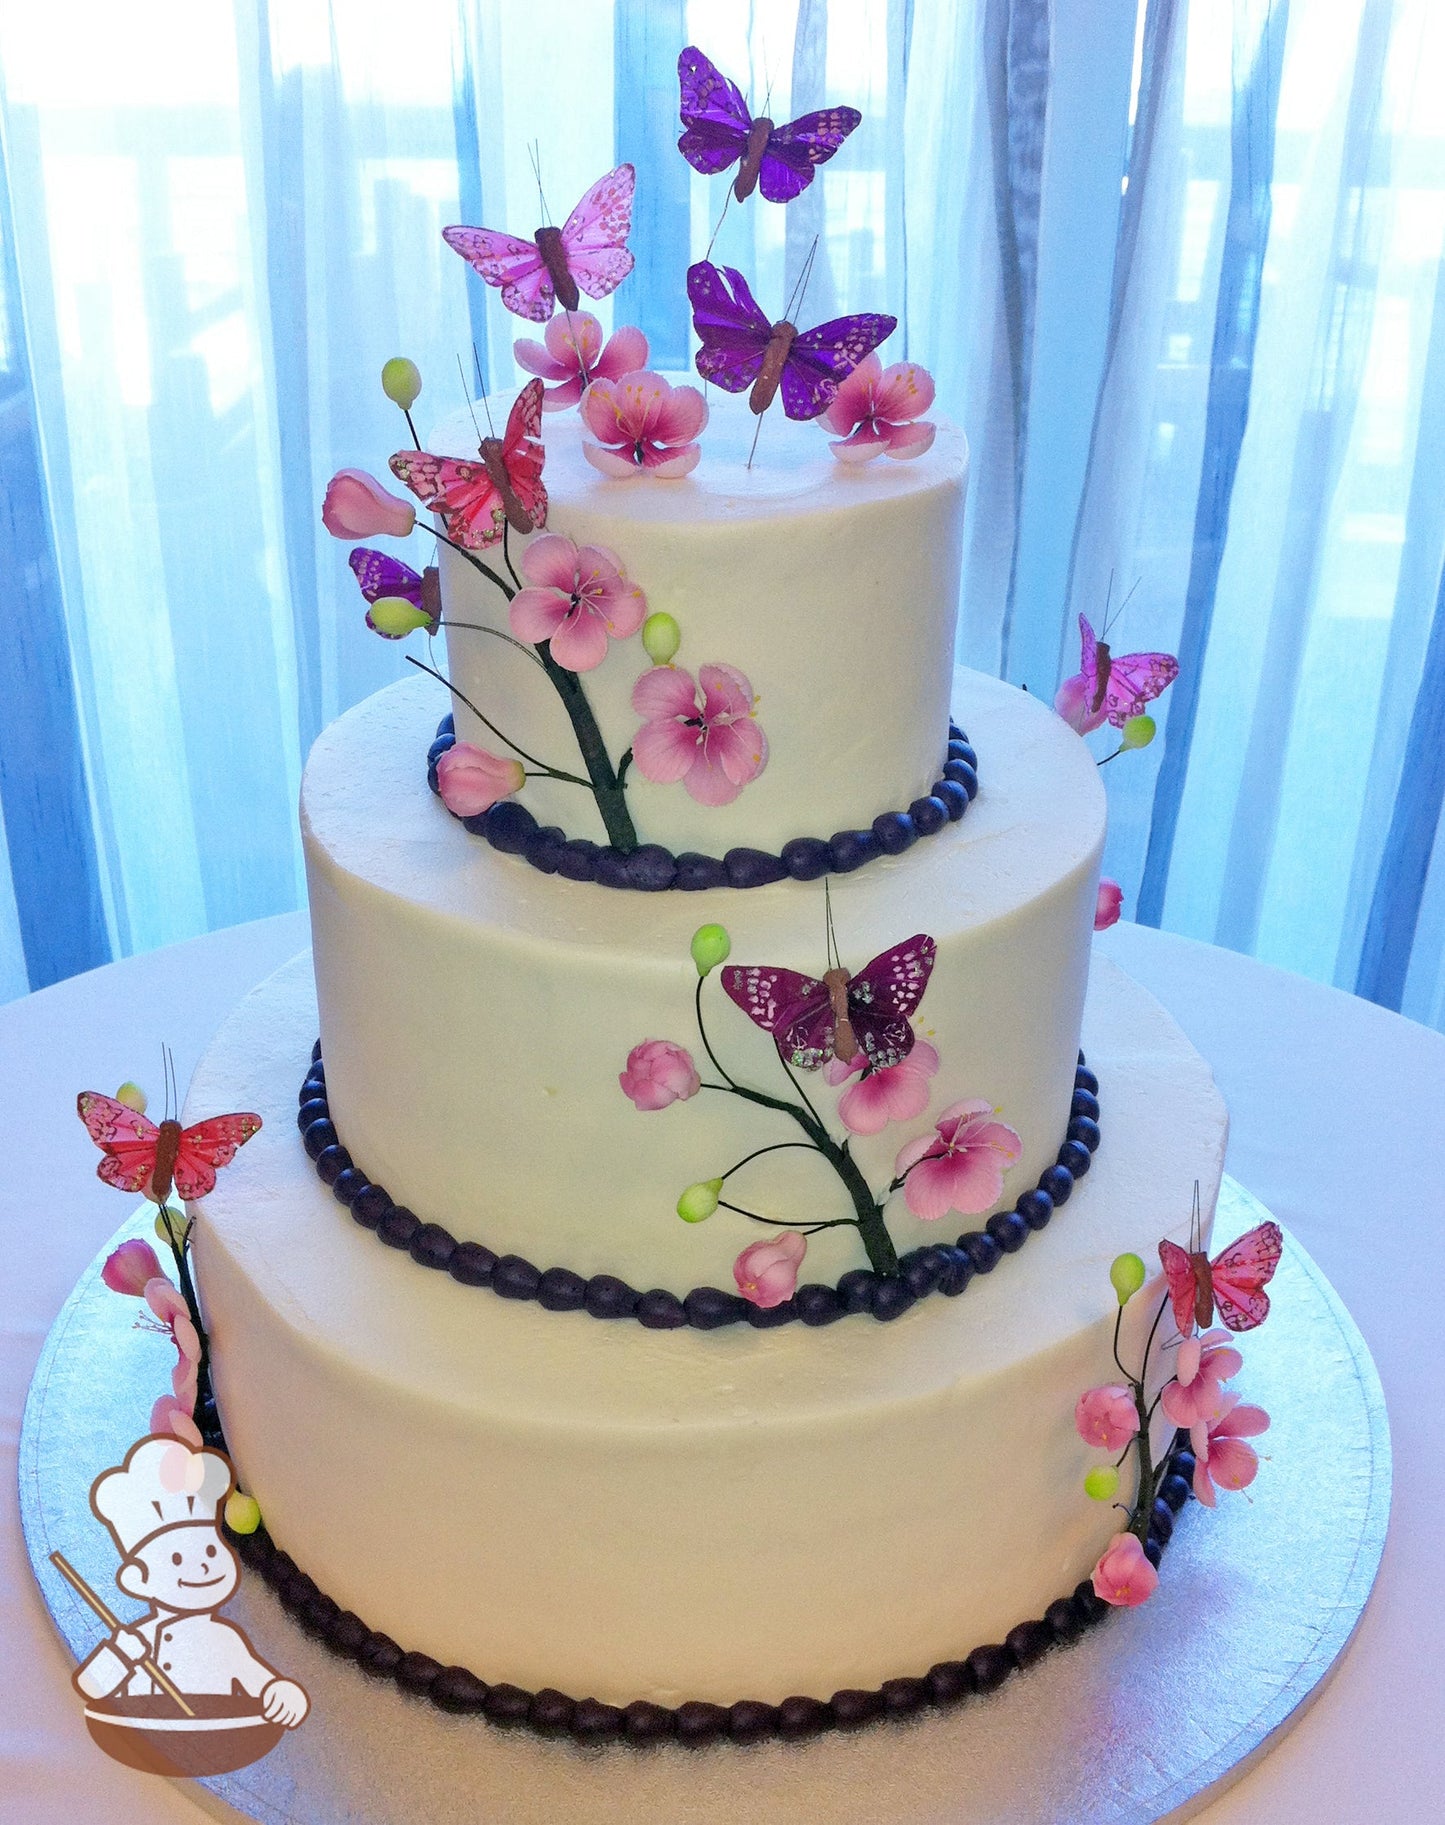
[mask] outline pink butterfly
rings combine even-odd
[[[1246,1233],[1211,1261],[1203,1251],[1187,1251],[1165,1238],[1158,1244],[1175,1320],[1182,1337],[1191,1335],[1196,1323],[1202,1331],[1212,1323],[1216,1306],[1221,1322],[1233,1333],[1257,1328],[1269,1314],[1270,1302],[1264,1289],[1273,1276],[1282,1253],[1282,1234],[1277,1224],[1269,1220]]]
[[[625,162],[602,177],[587,190],[562,227],[541,226],[530,240],[483,228],[452,226],[441,231],[448,244],[471,264],[487,284],[500,288],[503,305],[513,313],[536,322],[548,321],[558,301],[566,311],[579,307],[579,288],[597,300],[611,294],[634,267],[634,257],[624,244],[630,229],[635,180],[634,166]]]
[[[1153,651],[1114,657],[1107,642],[1097,640],[1088,619],[1082,613],[1079,618],[1082,649],[1080,674],[1084,685],[1084,708],[1091,728],[1106,720],[1118,729],[1130,718],[1142,713],[1148,703],[1159,696],[1177,677],[1180,665],[1174,656]]]
[[[912,1049],[916,1035],[909,1021],[929,982],[937,947],[932,938],[921,933],[875,957],[854,976],[841,967],[829,969],[821,980],[782,967],[734,966],[722,970],[723,989],[757,1026],[772,1034],[784,1061],[802,1070],[817,1070],[832,1056],[849,1065],[861,1052],[870,1070],[880,1070],[901,1061]]]
[[[157,1124],[115,1099],[99,1093],[83,1092],[77,1097],[77,1110],[89,1133],[105,1156],[96,1170],[103,1181],[126,1192],[140,1192],[163,1205],[173,1185],[183,1199],[198,1199],[215,1187],[217,1169],[230,1163],[238,1149],[262,1127],[261,1117],[250,1112],[213,1117],[185,1129],[173,1118]]]
[[[390,458],[391,471],[432,511],[442,516],[448,537],[467,549],[485,549],[501,541],[506,524],[525,534],[546,525],[548,497],[541,479],[545,452],[539,437],[544,389],[541,379],[533,379],[522,389],[511,409],[504,438],[485,437],[479,448],[480,461],[447,458],[420,451],[403,451]]]

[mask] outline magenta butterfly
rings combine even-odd
[[[687,47],[679,57],[680,113],[684,130],[677,144],[687,162],[700,174],[711,176],[740,161],[733,188],[736,199],[743,203],[757,185],[768,202],[785,203],[798,196],[812,181],[815,167],[829,160],[861,121],[861,113],[850,107],[836,107],[809,113],[779,128],[766,116],[754,119],[738,88],[696,47]]]
[[[743,276],[735,268],[714,266],[705,259],[688,268],[687,285],[695,329],[703,344],[695,359],[698,374],[733,394],[751,386],[750,408],[757,414],[765,411],[781,384],[785,414],[792,419],[814,419],[834,400],[840,382],[895,329],[897,318],[886,314],[864,313],[831,320],[801,333],[787,320],[772,324],[755,301]]]
[[[399,597],[409,602],[419,611],[430,615],[433,625],[429,631],[434,632],[440,621],[441,609],[437,569],[433,566],[420,574],[404,563],[388,554],[372,548],[356,547],[350,554],[348,561],[366,601],[371,605],[383,598]],[[366,624],[385,638],[394,639],[405,638],[405,633],[390,633],[377,626],[368,610]]]
[[[1282,1234],[1277,1224],[1270,1220],[1254,1228],[1220,1253],[1212,1262],[1202,1250],[1187,1251],[1165,1238],[1158,1244],[1176,1324],[1182,1336],[1190,1336],[1196,1324],[1205,1330],[1212,1323],[1216,1305],[1220,1321],[1233,1333],[1257,1328],[1267,1317],[1271,1303],[1264,1289],[1273,1276],[1282,1253]]]
[[[1104,711],[1104,719],[1118,729],[1131,717],[1141,714],[1148,703],[1159,696],[1176,678],[1180,667],[1175,656],[1156,652],[1144,652],[1115,657],[1105,641],[1097,640],[1089,620],[1082,613],[1079,618],[1082,648],[1081,669],[1085,690],[1085,705],[1091,719]]]
[[[548,321],[558,301],[566,311],[579,308],[579,289],[597,300],[611,294],[634,267],[634,257],[624,244],[630,231],[635,179],[634,166],[625,162],[603,176],[588,189],[561,227],[541,226],[530,240],[483,228],[452,226],[442,230],[445,241],[472,265],[487,284],[500,288],[503,305],[513,313],[536,322]]]
[[[390,458],[391,471],[432,511],[442,516],[448,537],[468,549],[484,549],[501,541],[506,524],[524,533],[546,526],[548,499],[542,480],[544,453],[540,432],[544,387],[538,378],[523,387],[511,409],[504,437],[483,437],[477,461],[441,457],[422,451],[403,451]]]
[[[899,1062],[913,1047],[915,1036],[910,1020],[928,985],[937,950],[933,938],[920,934],[876,956],[854,976],[841,968],[829,969],[821,980],[782,967],[732,966],[722,970],[723,989],[757,1026],[772,1035],[785,1062],[803,1070],[818,1070],[832,1055],[849,1064],[861,1051],[870,1070],[880,1070]]]

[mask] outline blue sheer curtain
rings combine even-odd
[[[399,673],[399,653],[362,633],[343,548],[320,533],[316,503],[336,466],[379,463],[398,427],[375,377],[388,355],[409,353],[425,372],[421,419],[454,409],[474,346],[492,385],[511,385],[514,324],[439,240],[450,219],[527,227],[535,216],[534,139],[554,213],[618,157],[639,165],[638,270],[616,303],[669,367],[689,360],[682,268],[709,243],[726,187],[691,176],[673,150],[676,52],[698,41],[778,117],[834,99],[860,106],[866,121],[797,206],[729,210],[716,247],[777,301],[820,235],[808,309],[892,308],[903,320],[892,350],[927,363],[974,446],[960,654],[1047,697],[1077,662],[1076,618],[1133,589],[1115,644],[1170,647],[1184,662],[1151,748],[1110,767],[1111,869],[1135,917],[1244,949],[1445,1025],[1445,586],[1445,115],[1445,18],[1431,0],[711,0],[448,0],[400,19],[382,0],[154,0],[143,33],[127,10],[82,0],[61,12],[0,0],[0,579],[0,998],[120,955],[300,903],[295,796],[307,746],[328,719]]]

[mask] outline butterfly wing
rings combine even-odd
[[[861,123],[861,113],[850,107],[838,107],[812,112],[771,132],[760,166],[759,186],[765,199],[779,204],[791,201],[811,183],[815,168],[832,157],[849,134]]]
[[[702,343],[695,359],[698,373],[733,394],[745,390],[757,376],[771,335],[771,323],[754,300],[743,276],[735,268],[718,268],[704,259],[688,269],[687,286],[695,330]]]
[[[1181,1336],[1190,1336],[1195,1328],[1195,1314],[1197,1283],[1190,1254],[1169,1239],[1161,1239],[1159,1246],[1159,1255],[1165,1274],[1175,1322]]]
[[[1097,640],[1091,624],[1085,615],[1081,613],[1079,619],[1081,646],[1080,672],[1084,681],[1086,703],[1093,707],[1098,697],[1098,679]]]
[[[357,547],[350,554],[348,561],[366,602],[373,603],[384,597],[402,597],[419,610],[424,607],[422,578],[415,570],[386,553],[371,548]]]
[[[545,322],[552,316],[555,303],[554,286],[536,242],[483,228],[450,225],[442,230],[444,240],[474,268],[487,284],[500,288],[502,302],[508,310],[532,321]]]
[[[404,451],[390,458],[391,471],[432,511],[442,517],[449,537],[469,549],[484,549],[501,541],[506,516],[500,495],[482,463],[445,458],[421,451]]]
[[[561,238],[569,270],[583,292],[596,299],[609,295],[633,269],[634,257],[624,244],[630,231],[635,183],[635,167],[624,162],[595,182],[583,196],[562,226]]]
[[[204,1196],[215,1187],[217,1169],[230,1163],[240,1146],[250,1139],[263,1125],[259,1115],[247,1112],[224,1115],[208,1119],[183,1130],[179,1138],[174,1174],[175,1187],[181,1198],[189,1200]]]
[[[887,314],[861,313],[828,321],[794,338],[783,369],[781,388],[785,413],[792,419],[814,419],[833,401],[841,381],[896,328],[897,318]]]
[[[97,1169],[98,1176],[105,1182],[127,1192],[140,1192],[149,1181],[156,1162],[158,1129],[155,1123],[117,1100],[99,1093],[83,1092],[77,1097],[77,1111],[91,1137],[104,1155]]]
[[[831,1053],[834,1025],[827,988],[821,981],[799,972],[771,966],[731,966],[722,971],[723,987],[729,996],[755,1024],[773,1036],[783,1057],[797,1067],[810,1070],[820,1067]]]
[[[1237,1332],[1256,1328],[1268,1315],[1271,1303],[1264,1289],[1273,1276],[1282,1253],[1282,1231],[1271,1220],[1254,1228],[1224,1250],[1211,1264],[1214,1298],[1220,1320],[1229,1330]]]
[[[1107,721],[1119,729],[1128,719],[1142,713],[1148,703],[1159,696],[1177,677],[1180,665],[1174,656],[1154,651],[1112,657],[1104,701],[1107,706]]]
[[[936,943],[930,936],[919,934],[879,954],[850,979],[847,991],[850,1023],[872,1069],[877,1070],[896,1064],[911,1051],[915,1036],[910,1020],[926,989],[936,959]]]
[[[519,393],[510,411],[503,441],[503,460],[516,495],[532,517],[534,530],[545,527],[549,498],[542,480],[544,448],[540,435],[545,390],[541,379],[532,379]]]
[[[697,47],[687,47],[679,57],[680,115],[685,130],[677,143],[686,161],[702,175],[715,175],[740,159],[746,148],[753,118],[741,93]]]

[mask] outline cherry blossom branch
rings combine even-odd
[[[439,670],[407,653],[406,661],[441,682],[456,699],[462,704],[500,741],[543,776],[551,777],[588,787],[590,782],[579,777],[551,767],[526,751],[508,737],[494,724]]]
[[[475,631],[490,635],[503,641],[517,650],[532,663],[541,668],[541,660],[532,647],[499,629],[487,625],[456,621],[442,617],[437,623],[438,628],[456,629],[460,631]]]
[[[457,553],[498,588],[509,602],[517,592],[471,550],[452,539],[433,525],[430,529],[431,535]]]

